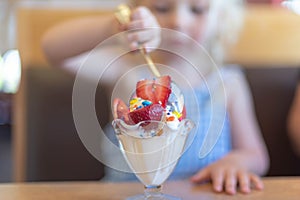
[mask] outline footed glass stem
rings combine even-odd
[[[153,198],[157,199],[161,199],[162,195],[163,195],[161,191],[161,187],[162,188],[159,184],[159,186],[145,186],[144,195],[146,199]]]
[[[162,186],[160,185],[156,186],[145,186],[144,194],[141,194],[126,198],[126,200],[181,200],[180,198],[165,194],[163,194],[161,190],[162,190]]]

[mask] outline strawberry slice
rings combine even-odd
[[[125,123],[130,124],[134,124],[134,122],[130,119],[128,115],[129,113],[129,109],[128,107],[121,99],[117,98],[115,100],[114,98],[113,107],[113,115],[114,119],[120,119],[124,121]]]
[[[141,98],[147,100],[151,101],[154,104],[160,104],[164,107],[166,106],[171,90],[170,83],[171,85],[171,80],[170,76],[163,76],[153,80],[142,80],[137,83],[136,90],[136,95]]]
[[[149,106],[145,107],[141,109],[139,109],[129,113],[129,119],[135,123],[136,124],[142,121],[146,121],[150,120],[161,121],[161,119],[163,115],[164,108],[159,104],[152,104]]]

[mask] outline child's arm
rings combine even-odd
[[[298,84],[293,102],[289,113],[288,120],[288,129],[290,138],[296,152],[300,155],[300,84]]]
[[[60,24],[47,31],[42,40],[42,47],[49,61],[53,64],[57,64],[62,65],[66,59],[76,56],[93,49],[95,47],[100,43],[111,36],[121,31],[128,30],[131,32],[127,34],[128,43],[132,50],[137,49],[141,45],[148,47],[157,47],[160,42],[160,32],[158,28],[160,27],[156,19],[146,7],[139,7],[133,10],[130,23],[126,25],[120,25],[113,13],[102,16],[92,16],[71,20]],[[155,29],[143,29],[146,28],[150,28],[155,26]]]
[[[57,25],[52,28],[46,32],[42,39],[42,46],[45,53],[49,61],[54,64],[62,64],[65,59],[73,57],[90,50],[97,46],[100,42],[104,40],[110,36],[118,32],[118,23],[112,14],[105,16],[92,16],[80,18],[64,22]]]
[[[246,193],[250,192],[251,188],[250,187],[252,183],[255,189],[263,189],[263,183],[257,175],[261,175],[267,172],[269,160],[267,151],[258,126],[255,116],[254,109],[252,104],[250,92],[245,79],[242,75],[237,75],[235,81],[231,82],[229,88],[227,84],[225,86],[228,98],[228,108],[231,124],[233,149],[230,153],[220,160],[210,165],[196,174],[196,175],[192,177],[192,181],[199,182],[210,180],[212,181],[214,190],[218,192],[223,191],[223,190],[230,194],[235,194],[238,183],[241,191],[241,192]]]

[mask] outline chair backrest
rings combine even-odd
[[[73,119],[72,110],[72,93],[74,80],[74,76],[62,72],[59,69],[51,68],[32,67],[27,69],[26,78],[27,82],[26,103],[27,112],[26,113],[26,150],[25,181],[48,181],[71,180],[100,180],[104,174],[104,169],[102,163],[92,156],[84,146],[77,133]],[[99,121],[101,125],[105,125],[108,121],[108,107],[102,91],[95,94],[98,95],[97,100],[98,110],[101,114],[98,115]]]

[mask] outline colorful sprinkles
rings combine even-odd
[[[140,109],[144,107],[148,106],[152,104],[152,102],[148,100],[144,100],[138,97],[134,97],[136,98],[131,99],[129,103],[130,104],[129,108],[130,106],[130,112],[134,111],[138,109]]]

